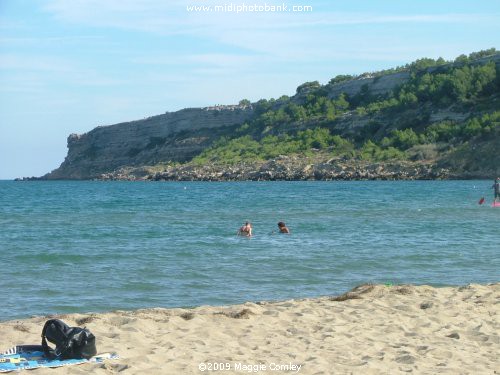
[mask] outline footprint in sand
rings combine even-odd
[[[133,319],[125,317],[115,316],[117,317],[111,317],[109,320],[109,324],[111,324],[113,326],[120,327],[127,324],[132,323],[136,321],[136,319]]]

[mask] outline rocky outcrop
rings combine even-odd
[[[220,165],[211,163],[201,166],[190,164],[178,166],[167,166],[161,171],[148,173],[143,169],[126,168],[99,176],[100,180],[141,180],[164,181],[264,181],[333,180],[403,180],[446,179],[455,176],[448,170],[431,163],[399,162],[371,163],[358,160],[347,160],[336,158],[326,160],[283,156],[266,162],[229,165]]]
[[[71,134],[68,138],[68,154],[60,167],[42,178],[46,179],[90,179],[124,166],[150,165],[163,161],[184,161],[189,159],[207,146],[216,134],[213,129],[242,124],[252,116],[254,109],[250,106],[216,106],[216,107],[184,109],[176,112],[155,116],[141,120],[129,122],[108,126],[100,126],[87,133],[81,135]]]
[[[338,97],[341,93],[345,93],[350,96],[354,96],[366,87],[366,90],[370,92],[373,95],[382,95],[390,92],[396,87],[401,85],[410,78],[410,72],[400,72],[392,74],[373,77],[369,75],[364,75],[354,80],[343,82],[333,85],[326,85],[329,93],[329,97],[334,98]]]

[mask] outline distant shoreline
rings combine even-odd
[[[56,178],[44,176],[40,177],[26,177],[14,179],[18,181],[57,180],[107,180],[148,181],[307,181],[311,180],[326,181],[403,180],[452,180],[491,179],[495,177],[494,171],[487,170],[470,172],[454,170],[430,161],[426,162],[401,161],[371,162],[359,160],[345,160],[336,158],[327,160],[318,160],[295,157],[283,157],[260,162],[241,163],[230,165],[211,163],[203,165],[198,165],[190,163],[178,165],[127,167],[123,167],[110,172],[105,172],[98,174],[93,178],[80,178],[76,175]],[[87,176],[85,171],[81,176]]]

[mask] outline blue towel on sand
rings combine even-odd
[[[108,353],[97,355],[89,359],[64,359],[66,360],[50,359],[46,358],[41,345],[22,345],[11,348],[0,355],[0,373],[5,372],[17,371],[25,369],[34,369],[42,367],[57,367],[81,364],[91,362],[102,362],[106,359],[115,359],[119,356],[115,353]]]

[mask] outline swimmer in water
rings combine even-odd
[[[285,223],[281,221],[279,222],[278,223],[279,233],[291,234]]]
[[[238,229],[237,235],[242,236],[251,237],[252,235],[252,226],[250,222],[245,222],[245,224]]]

